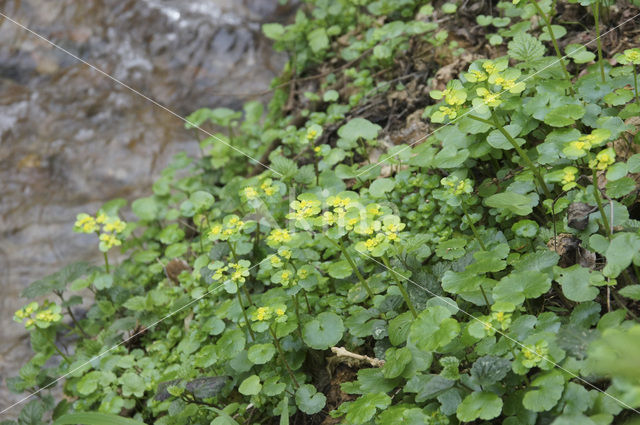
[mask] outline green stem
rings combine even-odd
[[[391,269],[387,255],[385,254],[382,258],[384,264],[387,268],[391,274],[406,303],[414,318],[418,317],[417,311],[412,303],[406,290],[398,278],[395,271]]]
[[[276,334],[271,326],[269,326],[269,330],[274,340],[274,342],[281,358],[282,362],[287,370],[296,388],[299,388],[299,385],[295,377],[293,372],[285,358],[285,354],[281,347],[279,340]]]
[[[309,314],[311,314],[311,308],[309,300],[307,294],[305,290],[303,290],[303,292],[304,296],[308,311]]]
[[[58,348],[55,342],[55,339],[52,339],[51,342],[55,349],[58,353],[67,363],[71,363],[70,359]]]
[[[244,307],[243,303],[241,299],[240,291],[236,291],[237,298],[241,308],[245,321],[246,322],[248,331],[253,341],[255,341],[255,336],[251,328],[251,325]]]
[[[640,106],[640,98],[638,92],[638,83],[637,72],[635,64],[632,64],[633,71],[634,75],[634,84],[636,101],[639,106]]]
[[[536,9],[538,13],[542,18],[545,22],[546,26],[554,48],[566,78],[569,83],[571,83],[571,78],[569,73],[564,62],[563,57],[560,50],[556,39],[551,26],[551,22],[549,18],[539,6],[536,0],[529,0]],[[574,93],[573,87],[570,85],[569,87],[572,94]]]
[[[69,306],[66,307],[67,311],[70,316],[70,317],[82,335],[86,338],[90,338],[89,336],[84,330],[80,324],[77,320]]]
[[[237,258],[236,252],[232,244],[227,239],[227,243],[229,247],[232,254],[233,259],[237,264],[238,259]]]
[[[331,241],[337,246],[338,246],[358,278],[363,287],[364,287],[370,298],[375,297],[372,291],[362,275],[344,246],[344,245],[340,239],[337,243],[330,238],[326,238]]]
[[[298,298],[298,294],[297,293],[294,295],[292,295],[294,302],[296,314],[297,327],[297,331],[301,339],[302,339],[301,327],[300,312],[299,302]]]
[[[492,111],[492,120],[488,120],[472,115],[468,115],[469,118],[491,125],[498,129],[509,142],[518,154],[531,170],[537,180],[540,187],[547,198],[551,199],[553,198],[545,183],[543,178],[537,167],[535,165],[530,159],[526,153],[518,144],[512,136],[505,130],[503,126],[499,124],[497,118]]]
[[[249,292],[246,286],[246,284],[245,283],[242,287],[246,297],[250,305],[254,305],[254,304],[251,297]]]
[[[105,267],[106,273],[110,273],[110,269],[109,264],[107,252],[103,252],[104,259],[105,263]]]
[[[593,169],[593,180],[594,196],[599,210],[601,215],[602,223],[605,229],[608,239],[611,240],[612,236],[611,230],[607,222],[608,222],[604,209],[601,198],[598,186],[597,173],[595,169]]]
[[[474,235],[480,246],[483,251],[487,251],[486,247],[481,239],[477,230],[471,219],[470,215],[469,215],[465,205],[464,204],[464,200],[461,200],[461,206],[464,213],[468,221]]]
[[[603,58],[602,49],[602,45],[600,37],[599,9],[600,1],[601,0],[597,0],[594,5],[593,9],[595,24],[597,40],[598,59],[602,81],[604,84],[605,80],[605,75]]]
[[[480,283],[479,287],[482,295],[484,299],[485,303],[488,308],[490,308],[490,304],[488,300],[488,298],[486,294],[484,289]]]

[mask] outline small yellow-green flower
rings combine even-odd
[[[315,140],[316,136],[317,138],[318,132],[314,129],[311,128],[307,130],[306,139],[309,141]]]
[[[109,233],[102,233],[99,237],[99,248],[102,252],[106,252],[112,248],[112,247],[121,245],[122,242],[113,234]]]
[[[617,56],[618,61],[623,64],[627,64],[640,65],[640,49],[638,48],[626,49],[622,54]]]
[[[611,165],[615,162],[615,152],[612,148],[608,148],[601,151],[597,154],[595,159],[590,161],[589,164],[590,168],[594,168],[598,170],[603,171],[607,169]]]
[[[99,227],[97,222],[95,218],[85,213],[82,213],[77,215],[76,221],[74,225],[74,231],[82,233],[93,233],[98,231]]]
[[[574,167],[570,166],[564,168],[561,183],[566,186],[569,185],[574,184],[575,186],[576,175],[578,171],[578,169]],[[563,189],[566,190],[568,189]]]
[[[257,321],[266,321],[271,319],[273,313],[269,307],[258,307],[252,314],[252,320]]]
[[[118,218],[116,217],[109,217],[105,219],[103,227],[103,232],[109,232],[122,233],[126,228],[126,223]],[[98,222],[98,220],[95,221]]]
[[[495,93],[491,92],[485,88],[481,87],[476,89],[476,93],[482,98],[482,102],[486,105],[491,107],[495,107],[499,106],[502,102],[500,98],[500,93]]]
[[[267,238],[267,243],[271,246],[275,246],[289,242],[292,238],[290,232],[286,229],[281,229],[277,228],[272,230]]]
[[[464,74],[465,78],[470,82],[482,82],[487,80],[488,76],[487,74],[479,70],[475,69],[470,69],[469,72]]]
[[[522,365],[528,368],[532,368],[540,364],[548,355],[549,354],[548,343],[546,340],[541,340],[534,345],[528,345],[521,350],[522,357],[521,361]]]
[[[251,200],[255,199],[259,197],[259,194],[254,187],[249,186],[249,187],[244,188],[242,192],[246,199]]]

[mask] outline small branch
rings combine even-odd
[[[374,367],[380,367],[384,366],[385,362],[386,361],[375,358],[371,358],[371,357],[350,352],[343,347],[331,347],[331,351],[338,357],[346,357],[355,359],[361,361],[366,362]]]

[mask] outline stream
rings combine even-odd
[[[7,20],[0,20],[0,283],[1,290],[0,315],[0,410],[23,397],[7,391],[5,379],[17,375],[19,367],[31,356],[27,331],[12,320],[14,311],[26,303],[18,295],[31,282],[52,273],[68,263],[81,260],[99,261],[101,257],[95,236],[72,233],[76,213],[94,213],[105,201],[119,197],[131,200],[149,194],[152,181],[177,152],[198,153],[198,134],[185,130],[182,121]],[[267,0],[0,0],[1,12],[184,117],[202,106],[240,108],[244,100],[231,94],[263,92],[284,63],[284,57],[275,53],[260,31],[262,23],[288,20],[293,8]],[[1,416],[0,421],[18,416],[20,405]]]

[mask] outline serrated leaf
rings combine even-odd
[[[479,358],[475,361],[471,369],[471,375],[475,377],[480,385],[484,386],[493,384],[500,381],[505,378],[507,374],[511,369],[511,361],[501,357],[488,355]]]
[[[539,40],[527,33],[523,32],[514,36],[513,40],[508,45],[508,54],[514,59],[525,62],[529,62],[541,57],[545,54],[545,49],[543,45]]]

